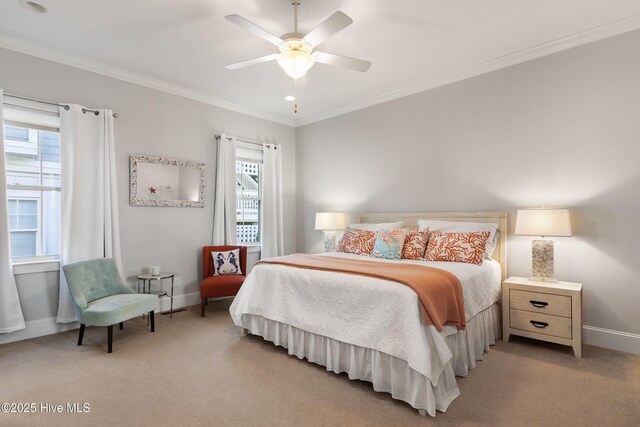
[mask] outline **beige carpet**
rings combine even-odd
[[[42,425],[50,426],[87,425],[95,426],[194,425],[229,426],[270,425],[280,426],[343,425],[515,425],[607,426],[640,425],[640,357],[587,346],[582,360],[573,359],[570,348],[514,337],[510,343],[498,342],[467,378],[459,378],[461,393],[445,413],[438,413],[436,418],[421,417],[407,404],[394,400],[387,394],[374,392],[369,382],[350,381],[346,376],[327,372],[323,367],[287,355],[285,350],[254,336],[241,338],[228,313],[229,299],[208,304],[207,318],[199,318],[197,306],[173,316],[156,316],[156,333],[149,333],[142,318],[126,322],[124,331],[114,330],[114,353],[106,354],[106,328],[87,328],[83,347],[76,347],[77,331],[0,346],[0,402],[37,403],[39,413],[0,413],[0,426]],[[40,404],[66,405],[73,402],[91,405],[88,413],[41,413]]]

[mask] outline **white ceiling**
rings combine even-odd
[[[292,30],[292,8],[288,0],[37,0],[48,9],[46,15],[28,12],[15,0],[1,0],[0,5],[0,46],[43,57],[291,125],[300,125],[426,89],[601,38],[640,28],[640,0],[406,0],[402,2],[385,0],[301,0],[299,23],[301,32],[307,33],[336,10],[342,10],[355,22],[320,45],[323,51],[370,60],[373,64],[365,74],[316,63],[305,79],[295,85],[273,61],[232,72],[223,65],[277,52],[276,47],[224,19],[225,14],[238,14],[279,36]],[[283,99],[288,93],[298,97],[299,113],[293,114],[293,104]]]

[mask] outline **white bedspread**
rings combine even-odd
[[[426,376],[434,386],[445,366],[452,356],[443,338],[456,330],[448,326],[441,334],[432,326],[426,326],[421,323],[418,298],[414,291],[407,286],[390,281],[363,276],[269,264],[258,264],[251,271],[230,308],[231,315],[236,325],[246,327],[244,314],[256,315],[291,325],[299,329],[347,343],[384,352],[406,361],[410,367]],[[500,292],[500,268],[498,262],[486,260],[481,266],[459,263],[412,261],[392,261],[364,258],[373,262],[420,263],[452,272],[461,282],[465,299],[465,311],[468,320],[498,300]],[[326,256],[365,258],[360,256],[338,253],[333,253]]]

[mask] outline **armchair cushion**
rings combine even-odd
[[[200,285],[200,294],[201,298],[212,298],[230,296],[236,295],[246,277],[243,275],[228,274],[230,275],[214,276],[206,277]]]
[[[108,296],[91,302],[86,309],[82,312],[81,319],[81,324],[96,326],[107,326],[116,324],[148,312],[157,310],[158,296],[151,294],[131,294],[127,293]]]

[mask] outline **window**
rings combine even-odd
[[[60,253],[60,207],[61,165],[60,136],[58,128],[49,126],[52,121],[50,116],[41,121],[44,125],[36,125],[39,113],[32,114],[5,107],[6,119],[4,125],[7,190],[11,252],[13,259],[25,260],[31,257],[58,257]],[[27,121],[15,121],[21,119],[26,117]]]
[[[262,149],[250,147],[238,142],[236,164],[237,228],[237,239],[238,243],[250,244],[259,244],[261,240],[261,220],[262,186]]]

